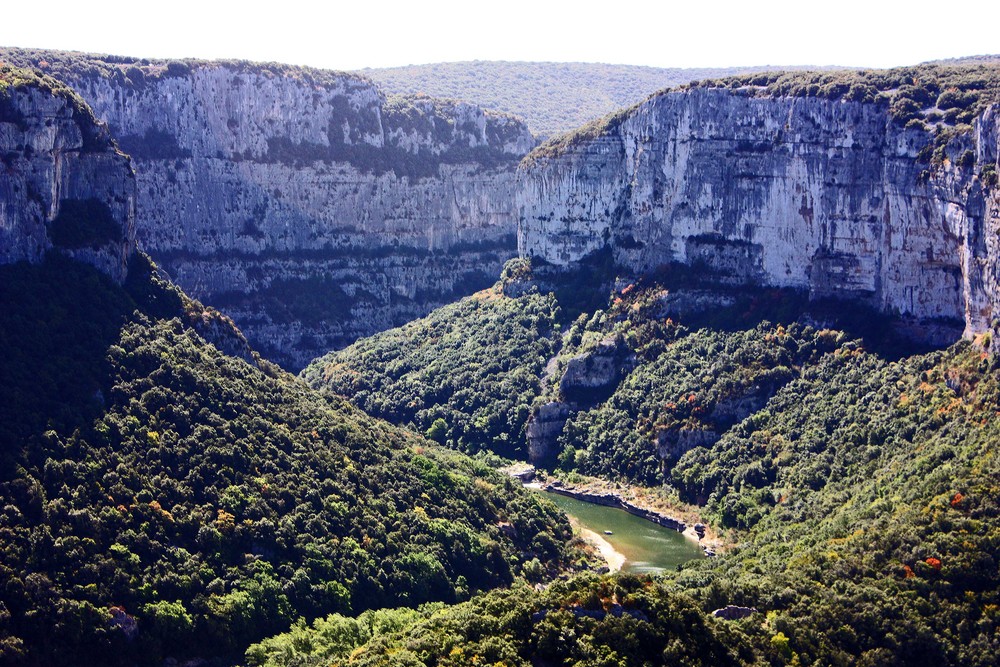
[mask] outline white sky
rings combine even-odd
[[[676,67],[706,67],[748,65],[837,65],[887,67],[956,56],[1000,53],[1000,0],[930,1],[834,0],[823,2],[772,0],[689,0],[629,1],[467,0],[357,0],[349,4],[332,0],[227,1],[207,0],[47,0],[34,3],[6,0],[0,16],[0,45],[61,49],[146,57],[237,58],[346,69],[467,60],[572,61]]]

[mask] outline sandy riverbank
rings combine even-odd
[[[706,525],[692,506],[681,507],[669,502],[653,489],[635,486],[623,486],[595,478],[574,479],[571,489],[599,495],[604,494],[611,494],[637,508],[661,514],[685,523],[686,527],[682,534],[687,539],[697,544],[709,555],[714,555],[724,551],[729,544],[710,525]],[[526,484],[529,488],[542,489],[552,480],[541,473],[540,478]],[[704,532],[701,537],[693,527],[699,523],[703,524]]]
[[[613,572],[620,571],[624,565],[626,560],[625,556],[616,550],[611,543],[606,540],[603,536],[589,529],[583,528],[577,523],[573,521],[575,529],[579,531],[580,536],[587,542],[596,548],[607,563],[609,570]]]

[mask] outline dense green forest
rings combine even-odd
[[[755,656],[747,639],[736,629],[709,619],[688,596],[678,593],[649,578],[626,575],[612,577],[589,574],[542,589],[519,586],[491,593],[449,608],[431,604],[420,610],[388,610],[354,620],[335,615],[253,646],[247,653],[247,662],[254,667],[276,667],[334,665],[429,665],[454,666],[476,664],[523,666],[542,664],[587,667],[622,665],[708,665],[731,666],[752,664]]]
[[[555,63],[488,61],[471,61],[360,70],[360,74],[372,79],[390,93],[424,94],[436,97],[466,100],[487,108],[508,112],[523,118],[534,135],[543,138],[569,131],[620,108],[630,106],[659,90],[703,79],[765,71],[765,67],[699,68],[661,68],[593,63]]]
[[[294,377],[223,355],[186,325],[188,301],[137,257],[125,290],[88,267],[53,255],[40,265],[17,264],[0,267],[0,294],[6,313],[0,325],[2,457],[0,528],[0,663],[30,665],[64,664],[71,655],[78,664],[158,664],[165,658],[236,658],[252,642],[288,628],[296,618],[434,601],[456,602],[482,590],[512,583],[528,562],[534,575],[563,566],[570,527],[556,510],[489,468],[366,415],[344,403],[325,401]]]
[[[603,397],[576,403],[558,443],[557,466],[622,482],[660,486],[679,503],[695,507],[735,543],[721,557],[694,562],[657,584],[672,595],[690,596],[704,613],[731,603],[756,608],[760,612],[733,623],[727,646],[741,657],[740,646],[750,645],[754,658],[772,664],[828,664],[989,665],[998,651],[1000,532],[1000,473],[994,444],[1000,440],[1000,371],[987,336],[943,350],[921,350],[896,337],[890,322],[857,308],[809,302],[794,292],[695,286],[689,272],[666,273],[634,283],[605,281],[605,306],[566,319],[555,290],[541,296],[541,279],[521,297],[501,296],[509,281],[496,287],[506,313],[529,312],[538,299],[548,299],[557,325],[552,357],[544,364],[529,356],[525,365],[539,375],[535,403],[567,399],[564,377],[570,360],[591,354],[612,339],[625,348],[622,375]],[[448,614],[461,614],[469,625],[490,622],[482,601],[418,621],[409,630],[373,636],[361,656],[411,651],[425,664],[449,664],[445,653],[469,639],[447,624]],[[496,646],[476,648],[483,655],[524,662],[538,652],[538,624],[522,629],[511,616],[512,631]],[[428,317],[459,340],[481,336],[482,322],[459,307]],[[612,647],[616,655],[592,652],[556,664],[644,664]],[[362,365],[370,387],[380,384],[378,363]],[[444,347],[437,351],[437,364],[461,366]],[[570,636],[580,615],[566,616],[558,624]],[[507,267],[531,285],[532,266]],[[410,355],[404,350],[385,364],[409,364]],[[491,399],[497,412],[508,398],[500,392]],[[477,410],[489,409],[489,396],[482,396]],[[569,606],[575,598],[570,594],[555,604]],[[484,381],[480,390],[501,385]],[[663,629],[649,632],[660,641]]]
[[[534,293],[519,299],[506,298],[499,285],[438,310],[427,317],[361,341],[313,362],[301,375],[309,384],[351,397],[354,403],[370,414],[411,426],[441,443],[468,452],[489,449],[505,456],[526,457],[523,431],[533,400],[538,394],[539,378],[546,361],[553,354],[557,312],[554,296]]]
[[[670,471],[679,494],[696,496],[713,523],[732,527],[737,543],[719,558],[691,561],[677,573],[640,588],[630,575],[611,580],[579,579],[537,595],[492,594],[446,611],[435,610],[387,630],[359,635],[360,651],[333,647],[320,628],[299,628],[298,646],[322,646],[328,657],[344,656],[344,664],[459,664],[473,652],[484,659],[523,665],[542,655],[555,665],[686,664],[679,635],[692,626],[701,642],[723,641],[724,651],[714,655],[702,647],[694,664],[757,662],[774,665],[993,665],[1000,650],[1000,502],[1000,472],[995,445],[1000,439],[1000,364],[975,344],[961,343],[948,350],[911,355],[892,361],[856,342],[841,339],[776,393],[766,406],[726,432],[716,444],[690,449]],[[255,648],[247,657],[256,665],[326,664],[286,660],[292,635]],[[699,614],[733,603],[758,610],[743,620],[707,623]],[[645,618],[613,616],[614,604],[643,610]],[[767,345],[772,328],[739,335]],[[651,605],[684,623],[663,623],[647,611]],[[565,648],[548,654],[553,638]],[[642,590],[639,602],[622,591]],[[680,357],[684,363],[697,363],[689,352]]]

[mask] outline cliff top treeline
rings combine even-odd
[[[692,82],[673,88],[664,89],[650,96],[643,104],[673,92],[703,89],[726,89],[736,94],[760,97],[797,97],[879,104],[887,108],[889,115],[900,124],[932,131],[943,137],[970,129],[973,121],[987,106],[1000,100],[1000,62],[984,58],[982,62],[957,66],[930,64],[884,70],[781,71],[738,75]],[[523,161],[527,166],[540,159],[556,157],[585,141],[611,133],[642,104],[618,110],[565,134],[553,138],[533,150]]]
[[[363,83],[370,80],[355,73],[270,62],[257,62],[235,59],[207,60],[195,59],[157,59],[66,51],[6,47],[0,49],[0,61],[21,67],[36,69],[58,79],[71,79],[79,77],[95,77],[116,79],[134,86],[142,86],[148,78],[188,76],[194,68],[222,66],[239,71],[252,72],[271,77],[288,77],[319,86],[330,86],[349,78]]]
[[[386,99],[387,110],[396,111],[407,108],[414,108],[415,103],[432,104],[434,111],[446,111],[464,102],[480,106],[488,116],[513,120],[518,115],[512,112],[492,109],[460,94],[429,94],[423,90],[382,89],[378,81],[361,73],[279,63],[229,59],[206,60],[189,58],[179,59],[156,59],[55,50],[0,47],[0,65],[7,63],[23,70],[40,80],[45,79],[63,89],[72,92],[70,88],[61,82],[83,77],[111,79],[126,87],[142,87],[149,81],[165,78],[188,76],[197,69],[211,67],[223,67],[233,71],[257,74],[269,78],[286,78],[314,86],[329,87],[341,84],[346,80],[378,86]]]
[[[44,73],[21,67],[6,64],[0,55],[0,122],[22,123],[21,113],[12,103],[12,92],[34,89],[68,101],[72,109],[73,118],[80,127],[87,148],[99,150],[115,144],[104,126],[94,115],[88,104],[72,89],[60,80]]]

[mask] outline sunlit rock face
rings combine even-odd
[[[52,249],[97,267],[118,283],[125,280],[128,259],[135,247],[135,179],[127,156],[118,151],[105,128],[99,125],[82,104],[67,93],[55,93],[33,84],[0,87],[0,264],[22,261],[38,262]]]
[[[812,296],[857,300],[914,321],[921,336],[946,339],[987,330],[999,308],[997,231],[1000,221],[997,189],[985,186],[978,177],[985,166],[998,163],[997,108],[991,108],[978,119],[974,133],[951,140],[946,163],[933,166],[919,156],[934,137],[922,129],[903,129],[878,105],[807,98],[762,98],[724,90],[696,89],[660,95],[641,105],[619,125],[556,156],[540,159],[521,170],[519,200],[519,252],[565,266],[608,244],[620,264],[642,273],[672,261],[692,264],[727,282],[806,288]],[[975,161],[957,159],[968,150]]]
[[[355,76],[287,69],[277,74],[259,66],[239,63],[176,65],[143,68],[111,77],[82,74],[69,82],[108,124],[134,162],[140,195],[137,216],[140,244],[184,290],[231,315],[253,345],[265,355],[295,370],[319,355],[361,337],[403,323],[495,281],[504,262],[516,254],[516,222],[512,205],[516,163],[534,144],[526,126],[518,120],[467,104],[419,97],[387,99],[371,82]]]

